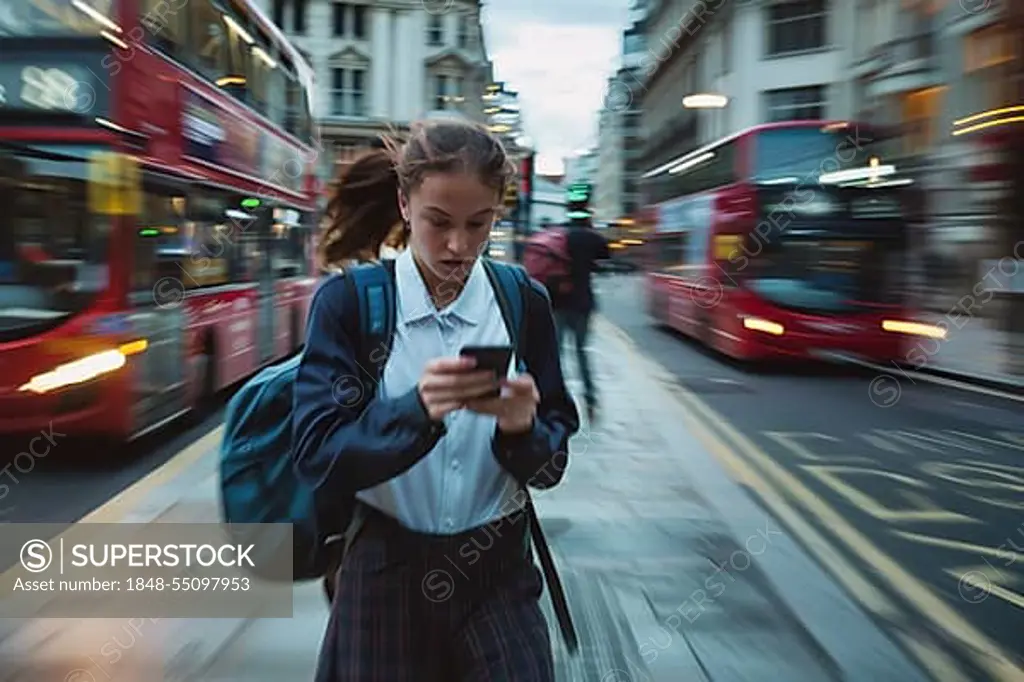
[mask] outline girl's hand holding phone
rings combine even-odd
[[[507,434],[524,433],[532,428],[540,395],[532,376],[524,373],[510,379],[505,379],[500,382],[502,388],[501,397],[472,400],[466,404],[466,408],[479,413],[497,416],[497,424],[500,431]]]
[[[475,399],[493,392],[497,384],[493,370],[476,370],[476,360],[471,357],[448,357],[431,360],[425,368],[418,385],[419,395],[431,419],[438,422],[451,412],[466,407]]]

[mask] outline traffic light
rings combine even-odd
[[[567,218],[570,220],[583,220],[591,217],[590,208],[590,204],[592,192],[592,184],[588,182],[578,182],[570,184],[566,191],[566,202]]]
[[[589,204],[592,190],[592,184],[585,182],[578,182],[570,185],[567,189],[567,194],[566,199],[568,204],[574,204],[585,205]]]

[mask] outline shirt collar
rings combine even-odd
[[[443,315],[451,315],[471,325],[477,325],[488,304],[488,289],[483,265],[479,259],[474,263],[463,289],[455,300],[444,309],[438,310],[433,303],[421,274],[414,261],[411,249],[405,249],[396,259],[395,268],[398,306],[397,317],[401,324],[410,325],[428,318]]]

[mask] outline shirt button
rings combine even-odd
[[[450,529],[454,527],[454,523],[452,517],[451,519],[450,517],[445,520],[445,524],[446,528]]]
[[[457,471],[460,467],[460,463],[458,459],[454,460],[453,459],[452,466],[451,464],[453,470]]]

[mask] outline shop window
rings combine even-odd
[[[906,133],[904,137],[906,154],[916,154],[925,152],[937,141],[939,134],[939,117],[943,94],[946,87],[937,87],[914,92],[905,96],[902,101],[902,118]]]

